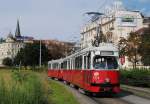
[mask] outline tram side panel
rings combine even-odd
[[[92,76],[93,70],[86,69],[88,70],[84,70],[83,79],[83,86],[84,84],[83,89],[84,89],[89,92],[99,92],[99,86],[97,87],[98,86],[93,86],[91,85],[92,81],[93,74]]]
[[[52,73],[50,69],[48,69],[48,77],[52,77]]]
[[[63,80],[63,73],[64,73],[62,69],[59,69],[58,75],[58,79]]]
[[[56,75],[54,75],[54,70],[53,69],[49,69],[48,72],[48,76],[52,78]]]
[[[74,74],[72,74],[72,70],[68,70],[67,75],[67,80],[70,84],[72,80],[72,77],[70,77]]]
[[[83,70],[75,69],[77,70],[72,70],[72,83],[77,86],[83,88],[84,84],[83,79]]]

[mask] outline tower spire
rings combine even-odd
[[[21,36],[20,29],[19,20],[17,20],[17,25],[15,35],[15,37],[20,37]]]

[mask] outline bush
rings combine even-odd
[[[2,63],[4,64],[2,65],[11,66],[13,65],[12,59],[7,57],[8,58],[4,58]]]
[[[121,83],[123,84],[135,86],[140,87],[150,87],[150,70],[148,69],[133,69],[123,70],[122,68],[121,73]]]

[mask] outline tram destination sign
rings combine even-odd
[[[101,51],[101,56],[105,56],[114,55],[114,52],[112,51]]]

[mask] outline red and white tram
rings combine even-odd
[[[48,77],[55,78],[62,80],[63,80],[80,88],[85,90],[85,91],[97,93],[102,92],[106,92],[119,93],[120,91],[120,87],[119,76],[120,78],[119,71],[119,63],[118,65],[119,59],[118,51],[117,47],[112,44],[101,43],[100,46],[101,47],[91,47],[84,49],[62,59],[49,61],[48,64]]]

